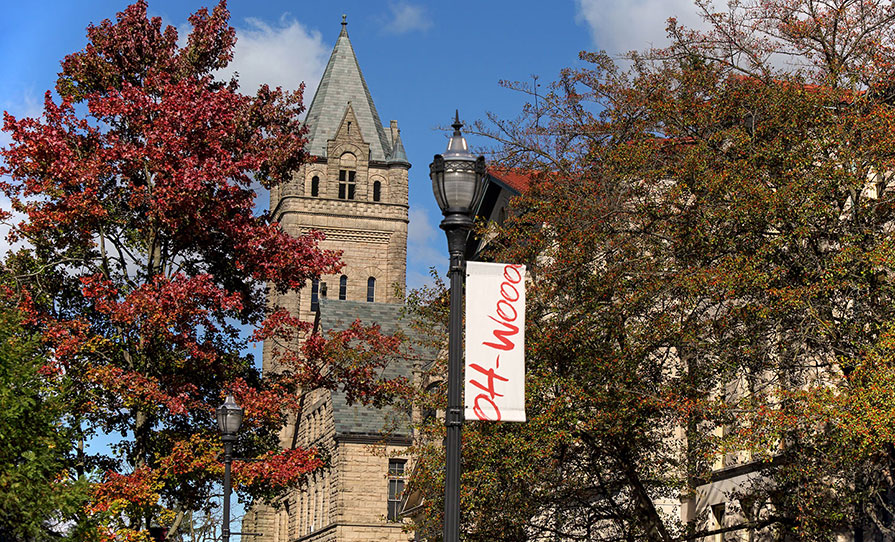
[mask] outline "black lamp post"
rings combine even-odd
[[[236,435],[241,425],[245,411],[236,404],[232,396],[228,394],[224,403],[216,411],[219,428],[222,434],[222,439],[224,447],[224,481],[223,516],[222,538],[223,542],[229,542],[230,536],[230,498],[232,486],[231,481],[231,468],[233,457],[233,445],[237,438]]]
[[[448,405],[445,419],[446,431],[446,464],[444,530],[443,542],[459,542],[460,441],[463,418],[461,407],[462,342],[461,325],[465,263],[464,255],[469,232],[473,225],[473,213],[482,195],[484,186],[485,162],[483,156],[475,157],[468,151],[467,143],[460,130],[462,125],[456,112],[453,135],[444,155],[435,155],[430,171],[434,194],[444,216],[440,226],[446,232],[450,257],[450,313],[448,355]]]

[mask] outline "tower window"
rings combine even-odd
[[[339,175],[339,198],[342,199],[353,200],[355,197],[355,178],[356,172],[352,170],[340,170]]]
[[[355,155],[349,152],[346,152],[341,155],[339,165],[339,182],[338,195],[339,199],[344,199],[351,200],[355,199],[355,180],[357,164],[357,159]]]
[[[381,182],[376,180],[373,184],[373,201],[378,203],[381,199]]]
[[[369,277],[367,283],[367,302],[374,302],[375,284],[375,277]]]
[[[312,177],[311,184],[311,197],[319,197],[319,177],[315,175]]]
[[[319,288],[320,284],[319,279],[313,279],[312,283],[311,294],[311,311],[317,311],[319,307]]]
[[[347,294],[347,276],[343,274],[340,278],[339,289],[339,300],[346,300]]]
[[[399,521],[400,506],[404,488],[404,477],[406,460],[402,459],[389,459],[388,472],[388,521]]]

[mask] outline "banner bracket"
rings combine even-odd
[[[462,426],[463,422],[463,412],[461,408],[452,408],[447,410],[446,416],[445,427],[451,427]]]

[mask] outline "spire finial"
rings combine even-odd
[[[347,16],[346,14],[342,14],[342,23],[341,21],[342,26],[347,26]]]
[[[462,128],[463,124],[459,119],[459,115],[458,110],[455,110],[455,120],[452,126],[454,129],[454,134],[452,135],[460,135],[460,129]]]

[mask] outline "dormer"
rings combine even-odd
[[[338,157],[345,152],[351,152],[356,155],[359,160],[369,161],[369,152],[370,146],[365,140],[362,133],[361,128],[351,102],[348,102],[337,130],[333,138],[328,141],[327,147],[328,151],[327,156],[332,157]]]

